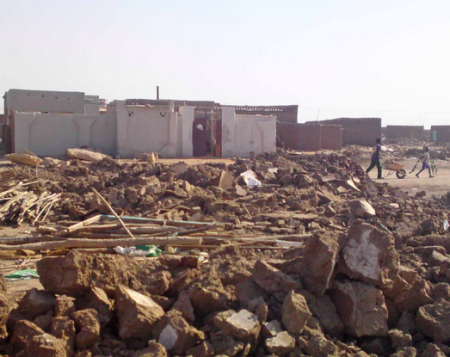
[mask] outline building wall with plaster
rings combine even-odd
[[[424,127],[422,126],[403,126],[391,125],[387,125],[385,134],[388,139],[408,138],[413,139],[423,139],[424,137]]]
[[[18,112],[31,112],[54,113],[70,113],[85,114],[85,94],[81,92],[43,91],[37,90],[26,90],[12,89],[5,93],[5,112],[11,113],[15,111]]]
[[[57,157],[66,156],[66,148],[74,148],[86,146],[101,150],[104,154],[114,155],[116,150],[116,116],[111,114],[99,115],[68,114],[23,113],[14,113],[12,117],[12,142],[13,152],[21,153],[26,149],[31,151],[39,156],[50,156]]]
[[[267,116],[257,115],[236,115],[234,107],[222,107],[222,157],[235,157],[237,156],[246,158],[250,156],[250,152],[254,152],[256,155],[276,151],[276,117],[271,115]]]

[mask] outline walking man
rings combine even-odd
[[[376,166],[377,166],[378,172],[378,179],[382,179],[382,169],[380,159],[381,145],[381,141],[378,137],[378,139],[376,139],[376,145],[373,149],[373,153],[371,157],[371,163],[369,167],[366,171],[366,175],[367,174]]]
[[[430,163],[430,157],[429,148],[427,147],[425,147],[425,152],[424,154],[419,161],[422,161],[422,168],[416,175],[417,178],[419,178],[419,174],[426,169],[428,169],[429,173],[429,177],[431,178],[433,177],[432,174]]]

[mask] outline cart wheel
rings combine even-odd
[[[403,169],[399,170],[396,173],[397,178],[400,179],[404,179],[406,176],[406,171]]]

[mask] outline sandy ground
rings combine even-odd
[[[435,161],[438,168],[438,174],[433,178],[429,178],[428,170],[422,172],[419,179],[415,176],[421,168],[421,163],[418,164],[414,173],[410,173],[417,161],[417,159],[404,159],[395,161],[405,165],[405,169],[408,175],[403,179],[398,179],[394,173],[389,176],[387,171],[383,169],[383,174],[384,180],[380,180],[405,191],[412,195],[417,192],[424,191],[430,196],[435,195],[440,196],[450,191],[450,161]],[[370,164],[370,160],[368,156],[366,160],[357,160],[365,170]],[[370,177],[375,180],[377,176],[377,170],[375,167],[369,174]]]

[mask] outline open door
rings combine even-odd
[[[206,118],[195,118],[193,122],[193,156],[196,157],[202,156],[206,156],[208,150],[207,139],[208,139],[207,120]]]

